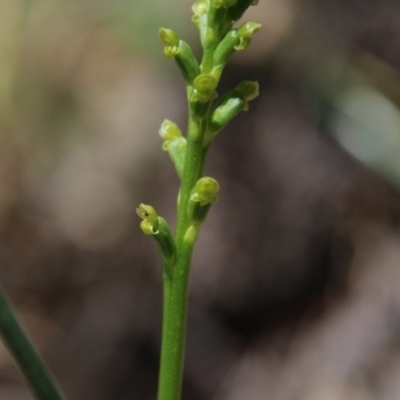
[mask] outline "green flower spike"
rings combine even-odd
[[[175,166],[181,182],[178,194],[176,228],[174,239],[170,239],[170,233],[164,234],[162,218],[158,217],[158,227],[151,219],[150,211],[144,214],[144,227],[163,248],[163,254],[173,254],[163,259],[163,282],[164,290],[163,323],[159,380],[158,400],[181,400],[182,394],[183,362],[185,358],[185,337],[187,321],[187,312],[188,286],[193,252],[201,227],[214,203],[218,200],[219,184],[215,179],[203,176],[208,149],[215,136],[237,113],[248,109],[249,101],[258,95],[258,82],[245,81],[219,98],[217,91],[222,74],[229,57],[236,51],[245,49],[260,26],[254,22],[237,23],[243,13],[257,0],[192,0],[194,2],[192,20],[199,30],[201,42],[201,54],[198,61],[188,44],[181,40],[175,32],[165,29],[160,29],[160,37],[165,46],[164,53],[175,61],[184,79],[188,105],[187,129],[183,137],[176,124],[168,120],[164,121],[159,132],[163,140],[163,149],[167,151]],[[160,239],[164,235],[167,241],[164,245]]]

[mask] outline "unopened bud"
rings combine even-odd
[[[165,28],[160,28],[159,31],[159,37],[166,46],[177,46],[179,42],[179,38],[176,32],[171,29]]]
[[[259,85],[257,81],[243,81],[235,88],[242,96],[245,101],[250,101],[259,96]]]
[[[203,103],[207,102],[217,97],[216,91],[215,90],[217,86],[218,82],[215,77],[210,74],[200,74],[194,79],[193,84],[194,89],[190,101],[197,101]]]
[[[218,199],[217,194],[220,189],[218,182],[214,178],[208,177],[203,177],[198,180],[193,191],[192,195],[190,196],[190,200],[194,202],[198,202],[202,206],[215,203]]]
[[[182,137],[182,133],[180,129],[177,124],[176,124],[172,121],[165,119],[161,125],[159,132],[160,137],[164,140],[172,140],[178,137]]]

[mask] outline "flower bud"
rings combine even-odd
[[[179,42],[179,38],[175,31],[172,30],[167,28],[160,28],[159,31],[159,37],[166,46],[177,46]]]
[[[215,203],[218,199],[217,194],[220,189],[218,182],[214,178],[208,177],[203,177],[198,180],[195,186],[189,199],[194,202],[198,202],[202,206]]]
[[[200,74],[200,68],[198,62],[193,53],[189,45],[184,41],[179,39],[177,35],[173,30],[162,28],[160,28],[159,32],[159,36],[165,45],[164,49],[164,53],[167,58],[174,59],[181,72],[186,84],[191,84],[195,77]]]
[[[154,208],[149,205],[142,204],[136,210],[139,217],[143,219],[140,225],[143,232],[147,235],[152,235],[157,244],[158,250],[163,259],[171,265],[175,255],[175,243],[167,222],[166,222],[164,218],[158,216]]]
[[[250,101],[259,96],[259,85],[257,81],[243,81],[234,89],[239,92],[245,101]]]
[[[217,83],[218,83],[214,77],[212,75],[208,74],[202,74],[198,76],[194,80],[193,84],[194,88],[195,88],[200,91],[209,91],[213,90],[217,87]]]
[[[197,101],[203,103],[207,102],[217,97],[217,94],[215,90],[217,86],[218,82],[215,77],[210,74],[200,74],[194,79],[193,84],[194,89],[190,101]]]
[[[163,150],[168,152],[170,157],[173,162],[179,177],[182,178],[183,172],[185,155],[186,151],[186,139],[182,135],[181,131],[177,124],[167,119],[165,119],[160,127],[159,134],[164,141],[162,147]]]
[[[199,227],[201,223],[205,220],[210,208],[218,199],[217,194],[220,189],[218,182],[214,179],[210,177],[203,177],[198,180],[191,194],[188,204],[188,208],[187,213],[188,217],[191,221],[191,225],[194,227]]]
[[[251,21],[249,21],[243,24],[238,28],[238,32],[239,36],[244,37],[248,37],[252,36],[259,31],[262,25],[258,23]]]
[[[161,125],[160,129],[159,130],[159,134],[162,139],[166,141],[169,141],[182,136],[182,132],[181,131],[177,124],[167,119],[165,119]]]
[[[174,46],[165,46],[163,51],[165,56],[168,58],[173,59],[178,55],[179,51],[178,47]]]
[[[159,225],[158,216],[155,210],[152,206],[141,203],[136,210],[137,214],[142,220],[140,225],[143,232],[147,235],[155,235],[159,233],[158,228]]]
[[[194,16],[199,16],[202,14],[208,13],[207,12],[208,10],[207,1],[203,0],[197,0],[192,6],[192,10],[194,14]]]
[[[262,25],[255,22],[250,21],[243,24],[243,25],[238,28],[238,34],[240,38],[239,44],[234,48],[237,50],[244,50],[251,42],[251,37],[260,30],[261,26]]]

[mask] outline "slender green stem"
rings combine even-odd
[[[179,400],[181,397],[181,390],[183,371],[186,330],[188,286],[190,263],[192,251],[192,246],[185,245],[181,250],[174,268],[175,269],[173,279],[167,278],[164,283],[164,310],[162,342],[161,361],[160,370],[158,400]]]
[[[191,191],[200,175],[203,163],[202,152],[202,139],[204,134],[201,124],[196,118],[189,105],[188,140],[184,171],[180,193],[180,199],[178,209],[176,243],[177,259],[169,274],[164,270],[164,290],[163,323],[161,358],[158,395],[158,400],[179,400],[181,396],[187,318],[188,288],[193,242],[184,240],[185,233],[189,227],[190,222],[187,217],[187,207]]]
[[[187,213],[187,206],[192,188],[201,173],[199,169],[201,162],[201,154],[203,133],[201,127],[201,123],[197,120],[191,107],[189,105],[189,115],[187,141],[187,147],[185,159],[184,172],[181,186],[177,220],[177,231],[176,238],[177,250],[179,253],[179,247],[181,246],[184,234],[188,227]]]
[[[29,385],[34,397],[39,400],[62,400],[62,397],[40,357],[21,326],[16,317],[9,302],[0,288],[0,333],[5,344],[8,348],[15,361]]]
[[[250,22],[236,30],[231,30],[234,23],[250,4],[256,4],[255,0],[197,0],[194,6],[194,21],[199,28],[203,47],[203,57],[199,66],[188,44],[179,39],[178,35],[170,29],[161,28],[159,32],[161,40],[165,43],[164,52],[169,58],[174,58],[182,74],[186,84],[188,103],[188,127],[186,139],[182,139],[180,129],[173,123],[167,120],[162,124],[160,135],[164,140],[163,149],[169,151],[181,181],[181,185],[178,200],[177,225],[174,245],[165,247],[175,249],[172,255],[167,250],[163,256],[170,255],[174,264],[167,267],[164,260],[163,273],[164,289],[163,324],[158,400],[180,400],[183,371],[186,330],[189,276],[193,249],[198,235],[200,226],[206,217],[211,205],[217,200],[216,194],[219,190],[219,183],[212,177],[201,177],[207,152],[214,135],[219,131],[240,111],[247,109],[249,101],[258,95],[258,84],[250,81],[242,82],[237,88],[221,98],[219,103],[213,105],[213,100],[218,97],[216,90],[222,70],[230,55],[236,50],[243,50],[250,42],[250,38],[259,28],[259,24]],[[164,234],[156,226],[158,216],[152,206],[140,205],[139,216],[144,220],[141,224],[142,230],[147,234],[160,235],[158,241],[168,240],[169,236]]]

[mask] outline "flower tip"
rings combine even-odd
[[[262,26],[261,24],[252,21],[248,21],[242,25],[238,28],[238,33],[240,37],[244,38],[248,38],[252,36],[258,32]]]
[[[194,90],[192,94],[191,101],[197,101],[203,103],[207,102],[217,97],[216,89],[218,82],[216,78],[210,74],[200,74],[193,80],[193,84]]]
[[[162,123],[158,133],[163,140],[172,140],[182,136],[182,133],[180,129],[177,124],[176,125],[173,121],[166,119],[162,122]]]
[[[137,215],[142,219],[140,226],[143,232],[147,235],[154,235],[158,233],[158,216],[155,210],[152,206],[141,203],[136,210]]]
[[[194,14],[198,16],[201,14],[206,13],[208,8],[207,4],[205,0],[197,0],[192,6],[192,10]]]
[[[159,30],[159,37],[163,43],[167,46],[174,46],[178,45],[179,41],[179,38],[175,31],[171,30],[173,29],[163,28],[161,27]]]
[[[202,207],[206,205],[215,203],[218,199],[217,193],[218,193],[220,189],[220,185],[214,178],[208,177],[203,177],[198,180],[195,186],[194,191],[191,197],[191,201],[199,202]]]
[[[205,91],[214,90],[217,86],[218,83],[216,79],[210,74],[200,74],[195,78],[193,82],[193,86],[198,90],[201,91]]]
[[[255,98],[259,95],[259,83],[256,81],[242,81],[236,88],[237,92],[238,91],[245,101],[249,101],[254,99]]]

